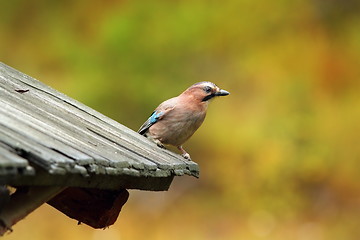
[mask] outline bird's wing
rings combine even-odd
[[[159,111],[154,111],[147,120],[140,128],[138,131],[138,133],[140,133],[142,135],[154,124],[158,121],[163,114],[163,112]]]
[[[175,98],[172,98],[160,104],[150,116],[147,120],[140,128],[138,131],[141,135],[144,135],[149,128],[157,122],[161,120],[167,113],[175,108]]]

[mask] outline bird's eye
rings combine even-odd
[[[206,93],[210,93],[212,90],[213,89],[209,86],[205,86],[204,89],[204,90]]]

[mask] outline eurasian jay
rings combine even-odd
[[[140,128],[137,132],[152,140],[160,147],[164,147],[164,145],[172,145],[177,147],[181,151],[183,158],[191,160],[189,153],[186,152],[182,146],[194,133],[200,126],[204,120],[210,100],[218,96],[225,96],[230,94],[229,92],[221,89],[211,82],[200,82],[192,85],[177,97],[174,97],[163,102],[158,106],[147,120]]]

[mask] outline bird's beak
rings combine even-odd
[[[227,91],[222,89],[219,89],[215,94],[215,96],[225,96],[231,94]]]

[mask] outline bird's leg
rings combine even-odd
[[[185,159],[191,160],[190,154],[186,152],[182,146],[180,146],[176,147],[181,151],[182,155]]]

